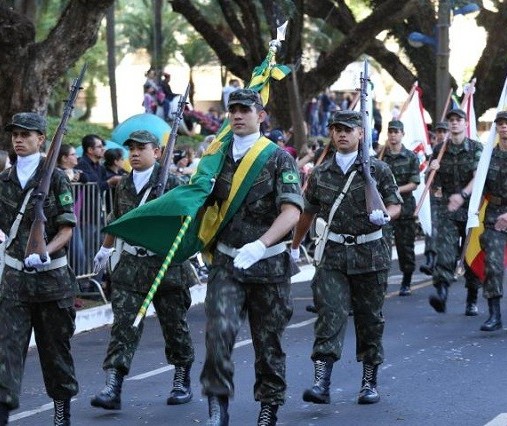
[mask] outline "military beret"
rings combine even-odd
[[[334,113],[329,120],[328,127],[339,124],[350,128],[361,127],[362,125],[362,121],[361,114],[355,111],[347,110],[342,110]]]
[[[397,129],[399,130],[404,131],[404,126],[402,122],[398,120],[393,120],[388,123],[388,129]]]
[[[494,121],[495,123],[499,121],[500,120],[507,120],[507,111],[499,111],[496,116]]]
[[[235,104],[240,104],[246,106],[251,106],[256,105],[262,106],[261,98],[259,94],[253,90],[249,89],[238,89],[230,94],[227,105],[228,107]]]
[[[5,131],[12,131],[13,127],[17,127],[33,131],[36,131],[42,134],[46,134],[46,122],[45,118],[38,114],[33,112],[22,112],[14,115],[11,122],[5,126]]]
[[[466,120],[467,118],[467,114],[462,109],[458,108],[453,108],[455,109],[451,109],[446,115],[446,118],[449,119],[451,115],[456,115]]]
[[[160,144],[158,139],[155,135],[150,132],[146,130],[139,130],[131,133],[127,139],[123,144],[124,146],[128,146],[131,142],[135,142],[145,144],[151,143],[157,146]]]

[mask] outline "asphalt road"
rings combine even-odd
[[[335,364],[332,379],[331,405],[314,405],[303,402],[301,396],[305,388],[311,386],[313,378],[313,366],[309,357],[312,349],[314,316],[304,309],[312,300],[308,281],[294,284],[294,315],[284,337],[284,345],[287,355],[287,402],[279,411],[279,425],[376,425],[381,426],[408,425],[483,425],[494,426],[507,425],[507,358],[505,329],[490,333],[478,331],[486,316],[487,307],[484,298],[479,301],[480,316],[467,318],[464,314],[465,290],[460,280],[451,287],[447,314],[436,314],[427,301],[432,288],[426,276],[418,273],[414,278],[414,291],[410,297],[397,296],[400,278],[396,261],[390,276],[389,291],[385,305],[386,327],[384,337],[386,359],[379,372],[380,403],[369,406],[360,406],[355,402],[361,379],[361,365],[355,361],[354,329],[350,320],[342,359]],[[207,403],[200,393],[199,376],[205,352],[204,338],[205,318],[202,304],[190,309],[189,318],[196,350],[196,360],[192,373],[194,399],[187,405],[171,407],[165,403],[172,381],[172,367],[165,364],[161,334],[156,318],[147,318],[143,338],[133,363],[131,374],[124,383],[122,411],[107,411],[90,407],[89,398],[103,386],[104,378],[101,366],[109,336],[109,326],[74,336],[72,347],[81,391],[72,402],[72,425],[191,425],[206,424]],[[246,323],[238,337],[234,353],[236,395],[230,406],[231,425],[255,425],[259,406],[253,399],[253,352],[248,327]],[[52,403],[45,393],[36,350],[30,350],[26,362],[20,409],[11,413],[11,424],[16,425],[51,425],[53,412]]]

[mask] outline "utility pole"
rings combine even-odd
[[[450,16],[450,0],[440,0],[438,7],[437,36],[436,72],[436,109],[435,111],[436,117],[439,117],[445,112],[443,111],[450,88],[449,61],[449,38]]]

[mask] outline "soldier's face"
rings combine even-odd
[[[404,135],[404,133],[402,130],[393,128],[389,128],[388,131],[388,140],[389,144],[393,146],[396,145],[401,144],[402,139]]]
[[[467,121],[463,118],[453,114],[448,119],[451,134],[456,135],[458,135],[466,132]]]
[[[436,143],[444,142],[447,139],[448,135],[448,131],[444,129],[437,129],[435,133],[436,137]]]
[[[332,125],[330,128],[330,135],[334,145],[337,151],[343,154],[351,153],[357,151],[359,143],[361,139],[362,135],[362,128],[358,127],[351,128],[346,126],[340,125]]]
[[[23,128],[17,127],[13,127],[11,134],[11,139],[14,150],[17,156],[23,157],[31,155],[36,153],[40,151],[40,148],[44,142],[45,136],[36,131],[28,130]]]
[[[257,111],[254,106],[247,106],[239,104],[233,104],[228,109],[231,126],[233,133],[239,136],[247,136],[260,131],[260,125],[264,120],[266,116],[266,112],[263,110]]]
[[[154,164],[158,157],[159,153],[159,148],[150,143],[146,144],[139,143],[135,142],[131,142],[128,147],[129,149],[129,159],[132,169],[138,171],[143,171],[148,169]]]
[[[507,151],[507,119],[501,119],[496,122],[496,129],[500,139],[500,146],[502,150]]]

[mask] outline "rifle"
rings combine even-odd
[[[162,157],[160,162],[161,166],[156,187],[156,198],[160,197],[164,192],[168,178],[169,172],[173,157],[173,153],[178,131],[179,124],[183,117],[184,108],[187,103],[190,87],[190,82],[187,86],[185,93],[180,99],[178,103],[178,107],[172,124],[170,136]]]
[[[70,117],[82,83],[87,66],[85,62],[78,77],[74,80],[70,90],[69,98],[65,102],[65,106],[63,114],[52,140],[43,164],[41,175],[38,185],[33,194],[35,201],[34,206],[35,218],[31,226],[30,232],[25,252],[25,256],[35,253],[38,254],[43,262],[47,262],[47,247],[45,235],[45,224],[47,220],[44,213],[43,208],[44,202],[48,194],[53,172],[56,166],[57,159],[61,146],[63,138],[67,130],[67,123]]]
[[[377,187],[377,183],[371,174],[370,167],[370,160],[369,151],[371,144],[372,137],[371,130],[371,119],[366,108],[366,103],[368,96],[368,86],[370,82],[368,72],[368,61],[364,60],[364,70],[361,74],[360,81],[361,81],[360,96],[360,110],[363,128],[363,139],[359,145],[357,161],[360,163],[360,168],[365,180],[365,188],[366,208],[369,215],[374,210],[381,210],[388,216],[387,210],[379,193]]]

